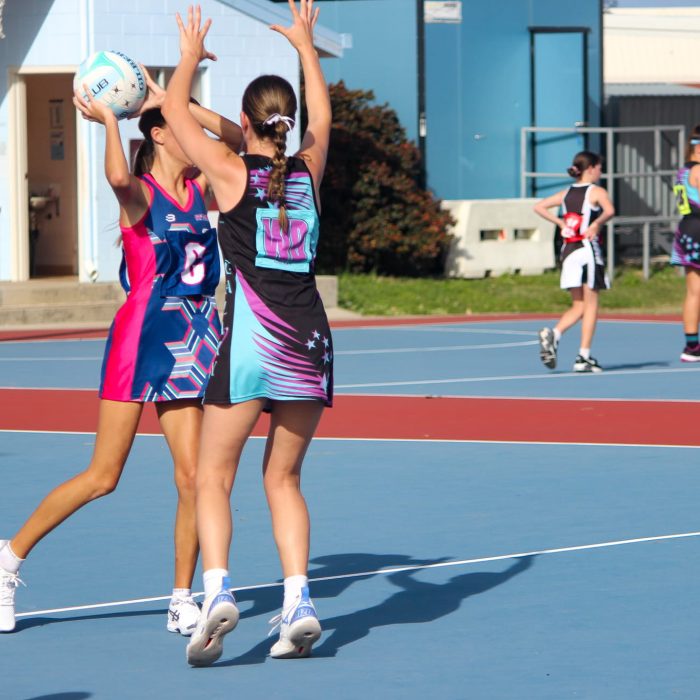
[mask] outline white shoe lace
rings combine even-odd
[[[268,637],[272,636],[277,630],[281,627],[283,619],[283,613],[280,613],[275,616],[269,620],[269,624],[274,626],[268,631]]]
[[[26,586],[26,584],[19,578],[18,574],[3,571],[0,575],[0,605],[7,606],[14,605],[15,590],[20,584]]]

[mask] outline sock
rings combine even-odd
[[[9,541],[0,551],[0,568],[11,573],[16,574],[19,570],[21,565],[25,560],[18,557],[12,550]]]
[[[579,354],[582,358],[586,360],[590,359],[590,348],[580,348],[579,350]]]
[[[699,341],[699,337],[698,333],[693,334],[689,334],[685,334],[686,345],[690,347],[698,345]]]
[[[308,586],[308,577],[304,575],[295,575],[284,578],[284,596],[283,609],[288,609],[301,594],[301,589]]]
[[[179,598],[183,599],[191,597],[191,589],[187,588],[173,588],[172,594],[172,598]]]
[[[223,586],[223,579],[228,577],[228,570],[224,569],[211,569],[203,572],[204,591],[207,598],[219,592]]]
[[[553,330],[554,337],[556,342],[559,343],[560,340],[562,336],[562,332],[555,328]]]

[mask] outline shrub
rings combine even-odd
[[[347,89],[342,81],[329,86],[333,113],[333,123],[326,172],[321,188],[323,207],[317,265],[321,272],[349,271],[409,276],[442,274],[450,236],[448,229],[452,219],[430,192],[421,187],[421,160],[418,148],[409,142],[395,112],[386,105],[373,105],[373,92]]]

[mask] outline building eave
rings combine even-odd
[[[219,0],[217,1],[267,25],[276,24],[288,25],[290,21],[290,12],[285,6],[276,5],[266,0]],[[314,30],[314,44],[320,56],[327,57],[342,57],[344,44],[343,35],[330,29],[317,24]]]

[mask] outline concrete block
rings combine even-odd
[[[453,230],[453,239],[445,266],[445,273],[448,277],[477,278],[512,273],[527,275],[541,274],[546,270],[555,267],[554,244],[554,226],[537,216],[532,209],[537,199],[505,199],[501,200],[449,200],[443,202],[443,206],[450,211],[457,222]]]

